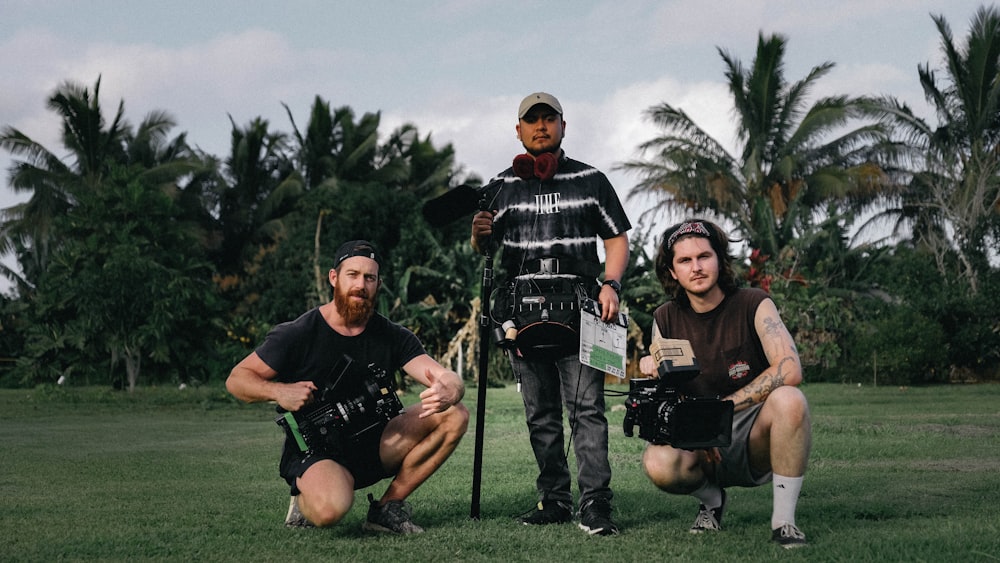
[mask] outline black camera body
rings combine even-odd
[[[633,436],[635,425],[639,426],[639,437],[653,444],[666,445],[689,450],[728,446],[731,442],[734,407],[733,402],[712,397],[690,398],[682,396],[677,390],[678,384],[691,380],[701,372],[699,366],[688,341],[684,340],[658,338],[651,348],[654,359],[657,363],[658,378],[630,379],[630,390],[625,403],[626,411],[623,427],[625,436]]]
[[[316,401],[295,412],[284,412],[274,420],[298,446],[301,451],[307,453],[333,453],[341,451],[347,445],[360,442],[362,438],[375,433],[379,436],[389,420],[402,413],[403,406],[396,392],[393,377],[373,363],[368,365],[366,369],[358,366],[350,356],[344,355],[335,366],[318,391]],[[334,391],[343,381],[347,383],[335,396]],[[346,398],[335,400],[337,396]]]

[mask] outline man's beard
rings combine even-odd
[[[695,290],[684,287],[685,291],[691,295],[701,298],[710,295],[717,286],[718,288],[718,274],[713,281],[712,275],[706,275],[701,279],[709,281],[709,284],[702,289]]]
[[[561,140],[553,147],[548,148],[544,150],[533,150],[525,148],[526,152],[527,152],[533,156],[536,157],[544,153],[551,153],[558,158],[560,155],[561,144]]]
[[[335,286],[334,289],[334,303],[338,312],[345,320],[348,325],[363,325],[369,320],[373,313],[374,307],[374,295],[369,296],[365,290],[357,290],[353,292],[344,292]],[[351,295],[363,297],[364,301],[358,301],[350,299]]]

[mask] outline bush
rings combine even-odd
[[[940,324],[908,306],[886,306],[876,318],[871,319],[854,332],[848,352],[849,365],[858,371],[844,379],[849,382],[868,380],[869,376],[877,384],[904,385],[948,381],[948,358],[945,334]]]

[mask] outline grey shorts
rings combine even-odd
[[[732,486],[747,487],[753,487],[769,483],[772,478],[772,473],[768,472],[758,475],[752,470],[749,463],[748,444],[751,429],[763,406],[762,403],[734,414],[731,445],[720,449],[722,460],[716,467],[716,482],[723,488]]]

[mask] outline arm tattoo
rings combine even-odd
[[[780,335],[784,327],[780,321],[771,317],[763,318],[763,322],[765,325],[765,334],[769,337],[774,337]]]
[[[738,410],[763,402],[774,390],[784,385],[788,376],[789,367],[794,369],[798,352],[794,342],[786,327],[777,316],[770,315],[761,319],[763,326],[763,333],[760,337],[760,342],[769,358],[781,358],[778,362],[760,374],[734,395],[743,397],[733,405]]]
[[[793,361],[793,358],[787,356],[778,363],[775,373],[771,374],[763,373],[748,384],[743,390],[746,394],[745,398],[734,405],[738,409],[742,407],[748,407],[756,403],[763,402],[772,391],[784,385],[785,379],[785,374],[782,367],[788,362]]]
[[[780,338],[786,335],[789,344],[793,352],[798,353],[797,348],[794,342],[783,323],[779,319],[771,317],[767,317],[762,320],[765,326],[764,334],[768,339],[775,338]]]

